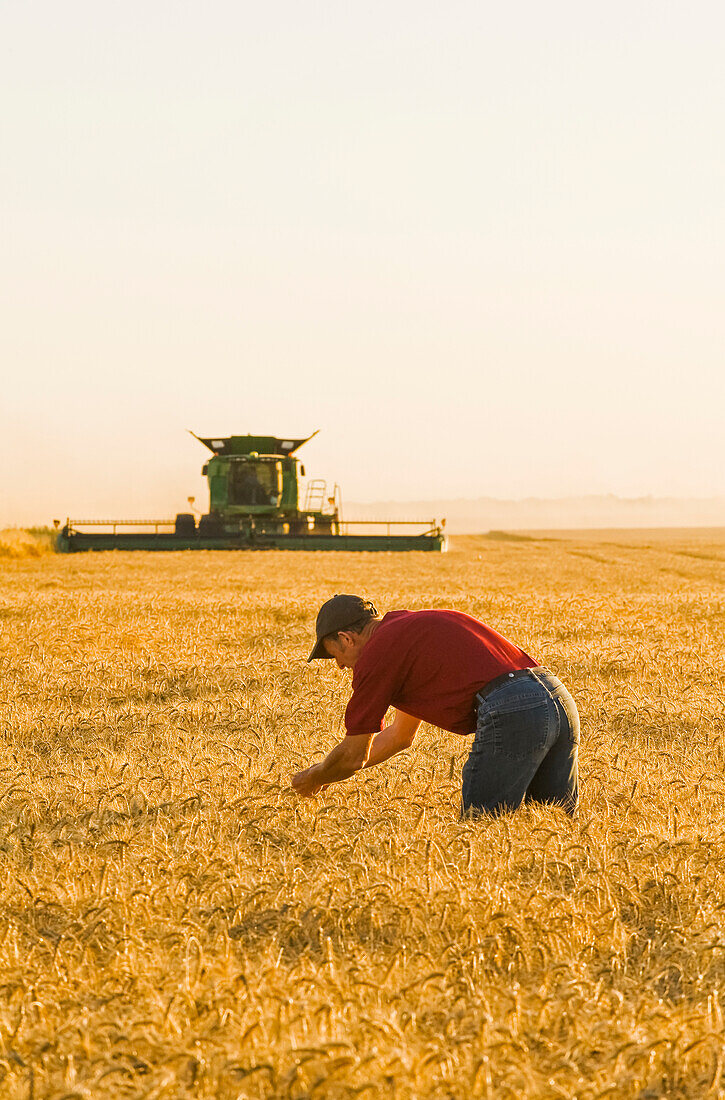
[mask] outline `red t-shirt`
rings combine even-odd
[[[461,734],[471,734],[476,728],[475,697],[477,692],[490,681],[507,672],[536,666],[537,662],[494,630],[471,616],[451,610],[431,610],[417,611],[397,610],[385,615],[360,654],[353,670],[353,694],[346,709],[345,722],[348,735],[368,735],[381,729],[386,712],[392,706],[442,729]]]

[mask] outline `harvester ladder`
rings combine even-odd
[[[321,479],[316,479],[308,482],[305,503],[305,512],[321,512],[324,506],[327,487],[326,481]]]

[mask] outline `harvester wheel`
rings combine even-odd
[[[224,528],[221,519],[216,514],[205,514],[200,517],[199,522],[199,534],[208,537],[217,537],[224,534]]]
[[[196,533],[196,520],[194,514],[177,514],[175,521],[175,535],[183,537],[193,537]]]

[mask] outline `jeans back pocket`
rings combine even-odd
[[[531,683],[525,691],[517,690],[513,683],[509,692],[501,692],[489,712],[487,725],[492,729],[496,750],[512,759],[524,759],[537,756],[548,750],[555,737],[557,718],[556,704],[549,694],[541,685]]]

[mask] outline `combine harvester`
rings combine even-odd
[[[290,439],[250,435],[206,439],[194,436],[213,453],[201,470],[209,482],[209,511],[198,519],[191,513],[178,514],[174,520],[68,520],[57,536],[57,549],[61,552],[120,549],[126,550],[269,549],[380,551],[445,551],[444,521],[342,521],[340,488],[337,484],[329,497],[325,480],[309,480],[303,508],[299,503],[299,475],[306,476],[295,452],[313,437]]]

